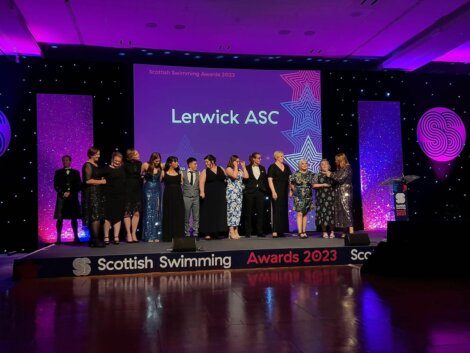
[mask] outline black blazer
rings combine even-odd
[[[258,190],[262,191],[262,192],[266,193],[268,189],[267,179],[267,175],[265,167],[260,165],[259,167],[260,171],[260,175],[258,181],[254,176],[252,166],[251,164],[246,167],[249,176],[248,179],[244,179],[245,189],[245,193],[254,193]]]
[[[62,168],[55,171],[54,180],[54,188],[58,194],[62,196],[66,192],[76,193],[80,192],[81,188],[81,180],[79,171],[74,169],[70,169],[70,172],[67,176],[66,169]]]

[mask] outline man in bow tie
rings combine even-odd
[[[72,158],[68,155],[64,155],[62,159],[63,168],[56,170],[54,177],[54,188],[57,193],[56,207],[55,208],[54,217],[57,221],[56,225],[57,231],[57,239],[56,244],[61,244],[61,236],[64,219],[70,219],[72,228],[74,235],[74,242],[79,243],[78,230],[78,218],[80,218],[80,207],[78,194],[79,194],[81,186],[81,180],[79,171],[71,168]]]
[[[192,217],[193,223],[192,221],[193,236],[196,237],[198,236],[199,223],[199,211],[200,207],[199,198],[199,175],[197,161],[195,158],[191,157],[187,159],[187,164],[188,168],[183,172],[183,196],[185,207],[185,235],[190,237],[190,218]]]

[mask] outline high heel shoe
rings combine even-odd
[[[120,240],[119,237],[115,237],[113,243],[115,245],[119,245],[120,244]]]
[[[109,245],[110,243],[109,237],[104,237],[104,243],[105,245]]]
[[[236,236],[234,231],[230,230],[229,233],[229,239],[234,240],[238,239]]]
[[[328,238],[328,233],[327,232],[323,232],[323,233],[322,237],[326,239]]]
[[[238,232],[238,230],[237,228],[234,232],[234,233],[236,237],[236,239],[240,239],[241,237]]]

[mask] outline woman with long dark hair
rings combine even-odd
[[[171,156],[167,158],[164,169],[163,184],[164,182],[163,203],[163,241],[170,241],[174,238],[184,237],[184,214],[185,212],[182,188],[182,181],[183,181],[178,162],[178,158],[174,156]]]
[[[162,191],[161,182],[164,175],[163,166],[160,153],[156,152],[153,152],[148,161],[142,165],[142,169],[144,177],[143,194],[143,218],[142,225],[143,229],[142,234],[142,240],[149,242],[159,242],[162,238]]]
[[[206,169],[201,172],[199,181],[200,185],[201,206],[200,219],[200,232],[205,234],[205,239],[209,241],[213,237],[218,237],[222,233],[226,233],[227,229],[227,212],[226,189],[226,175],[224,169],[216,165],[216,157],[212,155],[207,155],[204,159]]]
[[[99,167],[98,163],[100,156],[100,150],[95,147],[90,147],[87,153],[88,159],[82,167],[82,179],[83,183],[82,200],[82,209],[83,223],[86,224],[90,232],[90,247],[105,247],[104,243],[99,239],[102,222],[104,218],[104,198],[102,186],[106,184],[106,180],[102,176],[102,172]]]

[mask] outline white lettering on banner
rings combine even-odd
[[[213,254],[209,257],[186,257],[182,255],[178,258],[170,258],[166,256],[160,256],[160,268],[164,269],[183,268],[214,267],[222,267],[225,269],[231,268],[232,261],[230,256],[225,256],[223,257]]]
[[[98,261],[98,271],[113,271],[128,270],[132,270],[153,269],[154,265],[153,260],[146,256],[142,260],[137,257],[129,258],[125,258],[122,260],[108,260],[105,258],[100,258]]]
[[[171,122],[174,124],[211,124],[234,125],[239,125],[240,123],[239,118],[240,114],[230,110],[227,112],[221,112],[218,108],[212,113],[193,112],[195,113],[184,112],[180,114],[177,114],[176,109],[172,107],[171,112]],[[246,125],[250,124],[261,125],[271,124],[275,125],[279,124],[276,118],[279,114],[279,111],[256,111],[250,110],[247,115],[243,123]]]
[[[90,265],[91,261],[89,258],[83,257],[81,258],[75,258],[72,263],[73,269],[73,274],[76,276],[86,276],[90,274],[91,273],[91,269]]]
[[[272,115],[279,115],[279,111],[270,111],[272,112],[260,111],[258,113],[258,118],[256,115],[254,111],[250,111],[245,121],[245,125],[251,123],[255,124],[264,125],[268,123],[268,122],[273,125],[277,125],[278,123],[275,119],[274,121]]]
[[[351,252],[351,260],[367,260],[368,258],[372,253],[371,251],[360,251],[357,249],[352,249]]]

